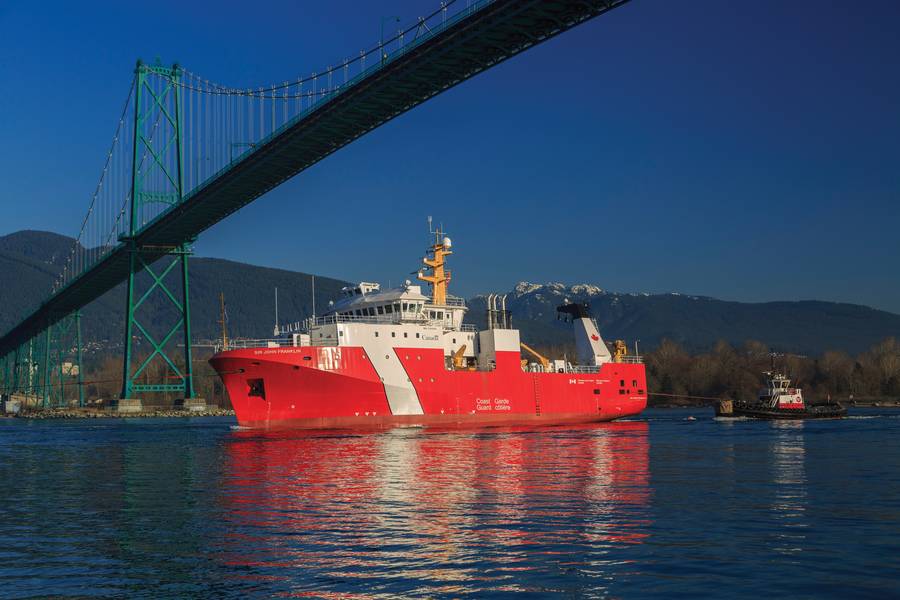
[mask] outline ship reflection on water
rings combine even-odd
[[[377,593],[451,594],[474,588],[484,591],[541,591],[528,585],[528,571],[541,571],[545,586],[547,573],[555,571],[564,587],[586,576],[598,585],[629,560],[623,549],[643,542],[648,535],[650,498],[648,429],[646,422],[620,422],[561,429],[511,429],[460,431],[397,429],[382,433],[312,432],[263,433],[235,430],[225,444],[230,484],[220,506],[228,524],[221,558],[241,580],[280,581],[287,591],[319,587],[358,594],[362,588]]]

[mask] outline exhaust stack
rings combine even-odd
[[[611,362],[612,356],[601,336],[595,321],[591,316],[588,303],[578,304],[571,304],[567,302],[557,308],[558,313],[563,314],[567,320],[571,319],[573,323],[579,364],[597,366]]]

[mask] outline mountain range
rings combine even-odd
[[[677,294],[612,293],[590,284],[567,285],[560,283],[535,284],[522,281],[507,293],[507,307],[524,340],[535,345],[565,345],[572,342],[571,326],[556,319],[556,306],[564,302],[588,302],[606,340],[625,339],[632,345],[638,339],[642,349],[649,349],[667,337],[695,350],[706,349],[721,339],[737,345],[754,338],[777,350],[813,355],[832,349],[857,353],[888,336],[900,336],[900,315],[852,304],[817,301],[748,303]],[[274,323],[274,293],[278,287],[281,322],[298,321],[312,313],[313,275],[211,258],[192,258],[190,269],[193,338],[200,340],[220,336],[220,292],[226,300],[229,332],[234,337],[271,337]],[[74,239],[48,232],[21,231],[0,238],[0,333],[9,329],[46,296],[74,244]],[[82,327],[86,339],[114,348],[123,338],[125,290],[123,283],[84,309]],[[161,331],[171,320],[173,312],[168,298],[157,289],[140,310],[148,326]],[[320,313],[348,282],[315,275],[316,304]],[[486,295],[469,298],[469,323],[485,326]]]
[[[225,296],[229,335],[243,337],[271,337],[274,326],[274,293],[278,287],[281,313],[295,320],[312,313],[312,274],[262,267],[213,258],[191,258],[190,263],[190,296],[192,333],[195,340],[210,339],[220,335],[220,293]],[[34,309],[49,292],[74,244],[74,239],[48,232],[20,231],[0,238],[0,332],[5,332]],[[82,310],[82,328],[86,340],[113,347],[122,343],[125,320],[125,283],[122,283]],[[158,287],[139,310],[138,319],[156,335],[173,322],[174,306]],[[316,303],[323,308],[348,283],[332,278],[315,276]],[[165,280],[177,298],[180,293],[179,272],[177,268]],[[146,274],[140,277],[139,293],[145,289],[148,278]],[[155,266],[158,273],[163,266]]]
[[[521,329],[523,338],[537,340],[542,344],[561,345],[571,341],[571,325],[556,319],[556,307],[565,302],[588,302],[605,340],[624,339],[633,348],[634,340],[639,340],[641,348],[652,348],[665,338],[675,340],[691,350],[705,350],[721,340],[737,345],[751,339],[761,341],[777,351],[813,355],[834,349],[856,354],[887,337],[900,335],[900,315],[853,304],[818,301],[789,301],[750,303],[719,300],[715,298],[677,294],[612,293],[590,284],[566,285],[560,283],[538,284],[520,282],[507,296],[507,309],[512,312],[513,325]],[[468,301],[473,324],[483,325],[485,320],[486,296],[478,296]]]

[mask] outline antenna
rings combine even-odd
[[[432,224],[432,216],[429,215],[427,218],[429,233],[429,234],[433,233]]]
[[[312,298],[312,315],[314,318],[316,314],[316,310],[315,301],[316,301],[315,294],[315,275],[311,275]]]
[[[274,332],[274,336],[279,336],[278,313],[278,289],[276,285],[275,290],[275,319]]]

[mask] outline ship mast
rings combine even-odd
[[[432,271],[430,275],[426,275],[421,269],[417,275],[418,279],[431,284],[432,290],[432,300],[434,305],[446,305],[448,285],[451,278],[451,272],[445,269],[446,256],[452,254],[451,247],[451,241],[448,237],[444,237],[443,231],[439,228],[431,232],[431,217],[429,217],[429,231],[434,234],[434,243],[427,249],[427,255],[422,262]]]
[[[227,321],[227,315],[225,307],[224,294],[223,292],[220,292],[220,318],[219,322],[222,327],[222,337],[223,351],[228,349],[228,342],[226,325]]]

